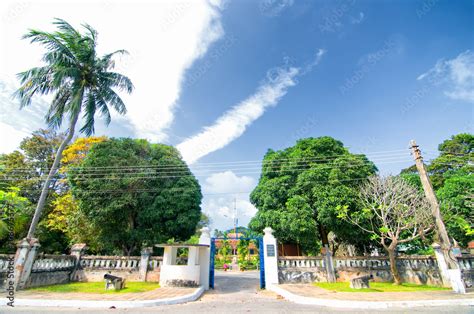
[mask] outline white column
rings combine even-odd
[[[176,261],[177,249],[176,247],[168,246],[167,245],[164,249],[163,261],[163,265],[176,265]]]
[[[208,227],[201,228],[201,235],[199,239],[199,244],[204,245],[208,245],[208,247],[201,247],[199,250],[200,275],[200,283],[204,288],[205,290],[209,290],[209,284],[210,262],[210,246],[211,242],[210,231]]]
[[[263,244],[265,275],[265,284],[267,288],[271,285],[279,283],[278,278],[278,253],[277,242],[275,238],[272,233],[273,233],[273,229],[267,226],[264,230]]]
[[[446,287],[450,287],[450,283],[447,264],[446,262],[440,246],[438,243],[433,243],[432,246],[434,250],[435,255],[437,262],[438,267],[442,280],[444,286]]]
[[[189,247],[188,248],[188,261],[187,265],[192,266],[199,265],[198,247],[191,246]]]

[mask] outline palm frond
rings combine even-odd
[[[133,92],[134,87],[133,84],[129,78],[121,74],[114,72],[106,72],[102,77],[106,85],[110,87],[115,87],[122,91],[127,91],[125,92],[129,93]]]
[[[65,86],[58,91],[53,99],[51,106],[50,106],[45,118],[47,123],[49,127],[55,129],[60,128],[63,118],[65,111],[66,106],[69,101],[71,97],[71,91],[69,86]]]
[[[126,114],[127,110],[125,105],[123,101],[120,97],[113,89],[109,88],[105,88],[101,89],[101,94],[102,98],[120,114]]]
[[[85,133],[87,137],[88,136],[92,135],[94,133],[95,129],[94,127],[95,117],[96,108],[98,100],[95,98],[94,94],[89,92],[86,96],[85,106],[84,119],[85,120],[84,125],[80,130],[81,133]]]

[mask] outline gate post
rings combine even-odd
[[[199,244],[209,245],[209,248],[199,250],[200,278],[200,280],[205,290],[209,290],[210,266],[211,251],[210,248],[211,244],[210,231],[208,227],[205,227],[200,230],[201,231],[201,235],[199,239]]]
[[[146,279],[148,270],[150,254],[151,256],[153,249],[152,247],[146,247],[142,249],[139,270],[139,277],[140,281],[146,282],[147,281]]]
[[[334,267],[332,255],[332,253],[330,250],[328,244],[324,245],[324,262],[327,274],[327,281],[331,283],[337,282],[336,281],[336,279]]]
[[[14,275],[15,285],[15,290],[23,289],[27,285],[40,245],[37,238],[28,239],[24,238],[17,246],[17,249],[15,257],[15,271]]]
[[[265,285],[267,288],[271,285],[279,283],[278,276],[278,258],[277,243],[275,238],[272,233],[273,233],[273,229],[267,226],[264,230],[263,244],[264,260],[265,281]]]

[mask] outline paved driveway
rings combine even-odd
[[[68,313],[176,313],[205,313],[209,314],[220,313],[349,313],[369,313],[369,311],[351,311],[347,309],[330,309],[304,305],[300,305],[289,302],[282,299],[272,292],[259,290],[259,276],[258,272],[216,272],[215,283],[215,290],[207,292],[200,300],[186,304],[162,306],[149,308],[129,309],[83,309],[49,308],[37,309],[21,307],[5,310],[5,308],[0,308],[0,313],[24,313],[41,314]],[[445,307],[441,308],[424,308],[381,311],[381,310],[372,311],[372,313],[411,313],[415,311],[419,313],[473,313],[474,309],[465,307]]]

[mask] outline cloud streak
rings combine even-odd
[[[259,87],[256,93],[246,99],[219,117],[213,125],[205,127],[203,131],[187,139],[177,146],[183,157],[190,164],[208,154],[224,147],[231,142],[242,135],[249,126],[256,120],[270,107],[275,106],[278,102],[287,92],[288,88],[296,84],[295,78],[300,70],[297,68],[291,67],[287,69],[279,69],[279,73],[276,77],[268,78],[264,84]]]
[[[191,164],[210,153],[218,150],[224,147],[242,135],[253,122],[263,115],[266,110],[271,107],[276,106],[279,101],[287,92],[289,88],[297,84],[296,80],[297,76],[305,75],[315,67],[320,61],[325,52],[323,49],[318,50],[314,59],[308,64],[302,68],[290,66],[274,68],[268,71],[266,80],[260,86],[255,93],[244,100],[226,112],[211,125],[206,127],[199,133],[188,138],[177,146],[185,161]]]

